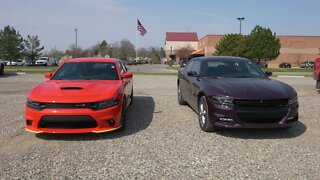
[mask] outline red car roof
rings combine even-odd
[[[109,58],[75,58],[77,59],[73,59],[66,61],[66,63],[73,62],[111,62],[115,63],[120,61],[119,59]]]

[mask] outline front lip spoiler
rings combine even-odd
[[[96,131],[91,131],[91,133],[97,133],[95,134],[108,132],[113,131],[114,131],[121,128],[122,126],[121,125],[119,126],[111,129],[105,130],[98,131],[100,130]],[[26,128],[25,130],[29,132],[37,134],[44,133],[46,132],[41,131],[37,131],[31,130]],[[52,134],[56,134],[58,133],[54,133]]]
[[[37,134],[42,133],[44,132],[42,131],[37,131],[31,130],[26,128],[25,130],[29,132]]]
[[[113,131],[118,129],[122,127],[121,125],[119,126],[118,127],[106,130],[96,131],[92,131],[92,133],[101,133]]]

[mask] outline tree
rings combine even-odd
[[[134,46],[128,39],[124,39],[120,41],[120,45],[118,50],[118,54],[120,59],[129,59],[129,57],[135,57],[135,51]]]
[[[272,33],[271,29],[264,28],[260,26],[256,26],[251,32],[249,36],[246,39],[246,45],[248,50],[245,54],[246,57],[251,59],[259,63],[262,61],[268,61],[276,59],[279,55],[281,46],[279,38],[277,38],[275,33]]]
[[[189,59],[190,56],[193,50],[194,52],[194,49],[190,46],[192,45],[188,44],[185,46],[181,47],[176,50],[176,56],[180,58],[181,59]]]
[[[38,36],[33,36],[28,35],[26,40],[25,41],[25,49],[24,53],[32,62],[33,63],[36,58],[42,55],[42,52],[40,52],[44,49],[43,45],[41,48],[40,45],[40,39],[39,41]]]
[[[223,37],[216,46],[215,48],[216,50],[214,54],[214,55],[219,56],[234,56],[243,57],[245,56],[246,46],[245,41],[246,37],[240,34],[228,34],[224,36]]]
[[[160,62],[160,58],[161,58],[160,56],[160,52],[159,48],[151,47],[149,47],[150,54],[152,63],[155,64],[159,64]]]
[[[59,60],[64,56],[65,56],[64,52],[62,51],[60,51],[55,48],[53,49],[51,49],[47,54],[47,56],[54,57],[54,58]]]
[[[21,37],[20,33],[16,31],[13,27],[10,27],[9,25],[4,27],[4,29],[0,31],[0,57],[3,59],[8,60],[11,62],[12,60],[21,58],[22,53],[24,49],[23,38]]]

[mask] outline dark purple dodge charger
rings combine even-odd
[[[189,61],[185,68],[180,69],[177,82],[178,88],[178,101],[180,105],[188,104],[198,113],[200,126],[202,130],[208,132],[216,130],[220,128],[268,128],[289,127],[298,121],[298,101],[296,91],[290,86],[284,83],[268,78],[272,73],[268,72],[264,73],[260,68],[248,59],[236,57],[205,57],[195,58]]]

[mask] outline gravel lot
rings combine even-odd
[[[0,179],[320,179],[320,121],[319,117],[320,95],[315,89],[315,81],[310,78],[276,78],[292,85],[298,91],[300,106],[300,123],[290,129],[280,130],[224,130],[218,133],[203,133],[198,126],[197,115],[187,106],[179,106],[176,99],[176,76],[150,76],[142,75],[134,77],[134,104],[128,111],[128,129],[124,132],[115,131],[115,132],[99,134],[63,135],[37,135],[29,133],[24,130],[24,103],[29,90],[36,84],[44,80],[43,75],[26,75],[12,76],[8,75],[0,78],[0,135]]]

